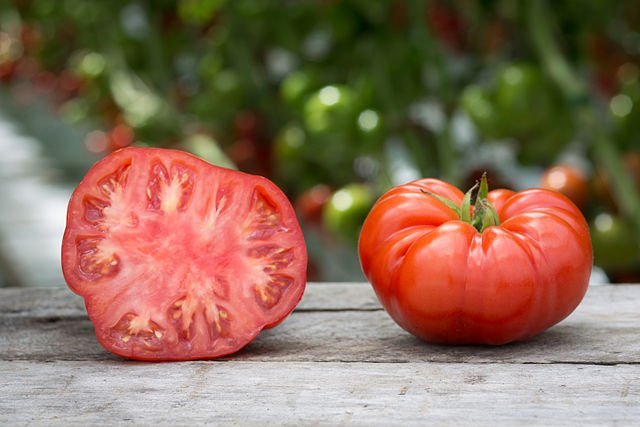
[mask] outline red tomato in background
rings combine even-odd
[[[592,251],[587,223],[575,205],[560,193],[539,189],[528,190],[518,193],[507,190],[490,191],[487,199],[494,206],[500,221],[500,225],[487,227],[481,234],[469,223],[463,222],[454,210],[427,192],[447,198],[460,206],[464,193],[447,183],[434,179],[422,179],[391,189],[376,202],[363,226],[359,242],[359,252],[362,268],[387,312],[404,329],[426,341],[453,344],[501,344],[534,336],[565,318],[576,308],[586,292],[592,265]]]
[[[542,176],[540,182],[540,187],[551,190],[557,191],[563,194],[573,201],[578,207],[583,208],[586,204],[588,198],[589,190],[588,180],[586,176],[582,171],[575,167],[570,165],[556,165],[546,170]]]
[[[330,187],[324,184],[317,184],[304,192],[297,198],[295,207],[303,219],[311,223],[320,223],[322,219],[322,214],[324,207],[330,199],[332,195],[332,191]]]
[[[108,155],[92,168],[74,192],[69,203],[67,226],[62,243],[62,263],[65,278],[71,289],[83,297],[98,339],[106,349],[121,356],[144,360],[185,360],[218,357],[236,352],[255,338],[262,329],[277,325],[290,313],[300,300],[304,290],[307,259],[305,244],[291,204],[280,190],[268,179],[214,166],[184,152],[164,149],[126,148]]]

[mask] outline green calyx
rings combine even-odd
[[[424,193],[437,199],[451,209],[457,214],[461,221],[471,224],[481,233],[490,226],[495,226],[500,224],[499,219],[494,207],[488,200],[488,185],[485,172],[479,182],[466,192],[460,207],[451,200],[431,192],[423,191]],[[475,203],[473,206],[473,214],[471,207],[471,201],[476,190]]]

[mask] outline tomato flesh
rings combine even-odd
[[[62,250],[63,272],[71,289],[83,296],[99,340],[108,350],[126,357],[147,360],[179,360],[217,357],[235,352],[251,341],[262,329],[276,325],[288,315],[299,301],[304,291],[307,259],[304,241],[292,207],[280,190],[267,179],[213,166],[183,152],[162,149],[126,148],[110,155],[94,166],[72,195]]]

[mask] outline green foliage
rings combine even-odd
[[[417,176],[442,176],[461,185],[480,169],[496,169],[513,188],[532,184],[529,173],[578,152],[588,166],[602,167],[590,144],[591,136],[578,117],[585,102],[604,115],[604,131],[616,151],[640,151],[640,52],[637,47],[640,24],[635,0],[613,2],[568,0],[554,3],[545,16],[532,18],[531,10],[538,2],[480,1],[347,0],[343,1],[181,0],[95,1],[79,0],[28,0],[0,6],[0,80],[12,88],[26,82],[49,95],[57,111],[71,124],[98,128],[103,134],[105,152],[118,148],[111,133],[119,125],[134,134],[136,143],[183,148],[220,164],[270,176],[294,199],[315,184],[324,183],[335,189],[362,183],[374,193]],[[493,150],[511,149],[509,158],[481,164]],[[565,58],[576,73],[568,73],[558,58]],[[593,216],[599,206],[591,206],[586,214]],[[557,47],[548,43],[558,37]]]

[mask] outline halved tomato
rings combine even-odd
[[[132,147],[116,151],[97,163],[88,173],[74,192],[69,203],[67,225],[62,244],[62,263],[65,279],[72,290],[84,297],[89,316],[95,327],[97,338],[106,349],[121,356],[144,360],[182,360],[212,358],[234,353],[254,339],[262,329],[275,326],[289,314],[301,299],[305,285],[307,258],[304,240],[292,206],[283,193],[268,179],[214,166],[181,151]]]

